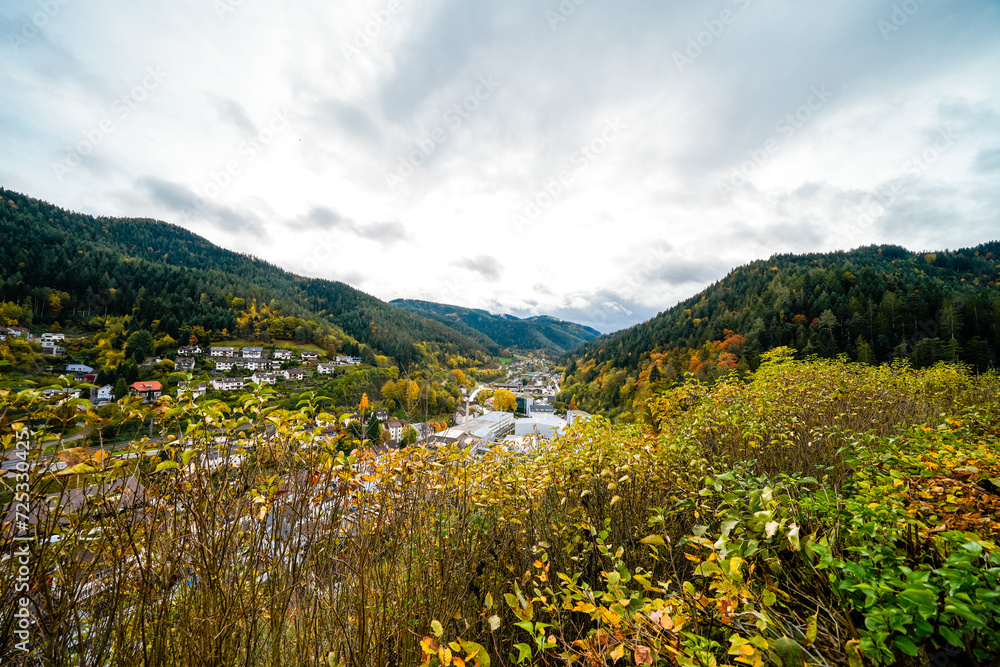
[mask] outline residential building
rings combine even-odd
[[[374,418],[384,422],[388,420],[389,416],[388,410],[384,409],[375,409],[373,413]]]
[[[8,327],[7,329],[8,335],[18,338],[31,339],[30,333],[27,328],[21,327]]]
[[[304,380],[306,376],[306,374],[303,370],[299,369],[289,369],[281,372],[285,375],[287,380],[293,380],[297,381]]]
[[[80,374],[84,375],[93,373],[93,368],[84,364],[69,364],[65,367],[68,372]]]
[[[156,381],[142,381],[131,384],[130,387],[135,395],[142,397],[144,401],[149,402],[157,399],[161,396],[162,390],[162,386],[160,382]]]
[[[114,388],[111,384],[98,388],[96,391],[96,397],[95,402],[99,404],[102,403],[108,403],[114,400]]]
[[[221,391],[230,391],[242,389],[244,387],[245,383],[243,378],[216,378],[211,380],[211,385],[214,390]]]
[[[277,374],[268,372],[256,372],[250,377],[246,379],[250,381],[259,384],[267,384],[272,385],[276,384],[278,378]]]
[[[307,350],[301,352],[300,356],[303,361],[314,361],[318,360],[319,354],[317,351],[311,351]]]
[[[218,371],[230,371],[236,368],[242,368],[244,365],[244,361],[233,358],[223,358],[216,361],[215,369]]]
[[[402,440],[403,433],[407,425],[403,420],[393,419],[384,422],[383,426],[388,430],[390,436],[390,440],[394,442],[398,442]]]
[[[587,412],[579,410],[569,410],[566,416],[567,426],[571,426],[578,420],[585,420],[591,417],[591,414]]]
[[[555,411],[554,406],[548,404],[536,403],[531,406],[528,414],[531,416],[540,415],[554,415]]]
[[[196,359],[189,357],[178,357],[175,361],[175,371],[193,371],[196,367]]]
[[[60,342],[65,340],[65,335],[60,333],[43,333],[40,338],[42,344]]]
[[[433,436],[435,432],[433,427],[425,422],[422,423],[417,423],[409,425],[417,431],[417,438],[416,442],[422,442]]]
[[[193,356],[202,354],[202,349],[198,346],[183,346],[178,348],[178,356]]]
[[[270,370],[271,366],[271,362],[268,360],[257,358],[249,358],[243,365],[248,371],[263,371]]]
[[[235,348],[229,347],[216,347],[214,346],[210,348],[210,355],[213,357],[233,357],[237,354]]]
[[[264,358],[264,353],[263,348],[259,347],[242,347],[242,358],[247,359],[253,358],[258,359]]]
[[[330,363],[323,363],[317,365],[317,370],[319,374],[327,375],[331,375],[335,373],[338,367],[338,363]]]
[[[280,348],[276,348],[273,353],[273,358],[277,360],[290,360],[292,357],[292,350]]]
[[[43,343],[41,351],[43,355],[54,357],[62,357],[65,353],[65,349],[50,342],[51,343]]]
[[[337,365],[343,366],[356,365],[360,365],[363,361],[363,359],[354,357],[346,356],[337,356],[334,361]]]
[[[6,340],[9,334],[10,335],[12,334],[11,333],[7,327],[1,326],[0,327],[0,340]]]
[[[208,383],[195,383],[181,382],[178,386],[178,394],[192,394],[195,399],[206,395],[208,387]]]

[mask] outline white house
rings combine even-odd
[[[288,349],[284,349],[276,348],[273,353],[273,358],[277,360],[290,360],[292,357],[292,351]]]
[[[317,373],[325,375],[330,375],[334,374],[338,366],[338,363],[322,363],[317,366]]]
[[[51,342],[47,343],[42,343],[42,353],[47,356],[58,357],[63,356],[65,352],[65,349]]]
[[[276,374],[267,372],[255,372],[252,376],[245,379],[253,383],[274,385],[277,381],[278,377]]]
[[[82,364],[69,364],[65,367],[68,372],[85,374],[84,375],[93,373],[93,368],[89,366]]]
[[[175,361],[175,371],[190,371],[195,369],[196,365],[196,359],[189,357],[178,357]]]
[[[96,403],[104,403],[111,402],[114,397],[114,387],[110,384],[99,388],[96,392]]]
[[[340,366],[359,365],[364,361],[360,358],[345,356],[337,356],[335,359],[335,363]]]
[[[308,351],[302,351],[300,355],[301,359],[305,361],[313,361],[318,360],[319,354],[317,351],[312,351],[306,350]]]
[[[245,385],[243,378],[216,378],[211,380],[211,385],[213,389],[220,391],[230,391],[242,389]]]
[[[178,355],[183,356],[190,356],[199,355],[203,352],[199,346],[183,346],[178,349]]]
[[[271,369],[271,362],[267,360],[256,358],[249,358],[243,365],[248,371],[263,371]]]
[[[252,358],[259,359],[264,357],[264,353],[263,348],[259,347],[242,347],[242,354],[243,358],[248,359]]]
[[[43,333],[40,338],[42,344],[59,342],[61,341],[65,341],[65,335],[60,333]]]
[[[224,358],[216,361],[215,369],[218,371],[231,371],[235,367],[242,367],[244,362],[233,358]]]
[[[397,419],[387,420],[383,425],[388,431],[390,436],[390,440],[397,442],[402,440],[404,430],[407,426],[405,422]]]
[[[212,357],[233,357],[237,354],[235,348],[229,347],[216,347],[214,346],[210,348],[210,353]]]
[[[305,372],[300,369],[288,369],[290,370],[281,371],[287,380],[304,380],[306,376]]]

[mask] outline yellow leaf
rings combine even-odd
[[[424,637],[420,643],[422,650],[425,654],[432,655],[436,655],[438,647],[438,643],[433,639],[429,637]]]
[[[443,634],[443,628],[440,622],[436,619],[431,621],[431,628],[432,632],[436,638],[440,638]]]
[[[441,646],[438,651],[438,656],[441,663],[443,667],[450,667],[452,660],[452,653],[450,649],[446,646]]]
[[[611,651],[610,655],[616,663],[618,661],[624,656],[625,647],[624,643],[618,645]]]

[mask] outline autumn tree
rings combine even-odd
[[[494,409],[498,411],[506,411],[510,412],[515,410],[517,405],[516,397],[514,393],[508,390],[500,389],[493,394]]]

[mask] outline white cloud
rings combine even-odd
[[[242,1],[220,15],[211,1],[183,0],[155,10],[118,0],[67,1],[31,39],[14,40],[41,5],[32,0],[10,0],[0,10],[5,66],[0,73],[0,184],[63,206],[102,215],[154,216],[183,225],[222,245],[323,277],[344,278],[382,298],[426,298],[524,315],[548,313],[611,331],[663,310],[742,263],[777,252],[821,251],[873,242],[893,242],[920,249],[972,245],[996,235],[1000,168],[1000,51],[997,4],[986,0],[929,0],[891,32],[878,21],[893,21],[893,2],[777,3],[731,0],[680,6],[644,0],[623,4],[586,2],[553,24],[556,0],[485,3],[439,0],[380,0],[305,5]],[[952,147],[916,171],[912,166],[948,127],[958,136]],[[691,38],[704,46],[679,72],[673,54],[686,52]],[[76,151],[81,164],[60,175],[54,165]],[[411,157],[412,168],[395,188],[386,179]],[[539,210],[527,226],[513,222],[533,202]],[[857,224],[874,201],[885,208],[866,225]],[[736,174],[739,188],[723,197],[718,188]],[[151,67],[167,73],[155,86],[146,78]],[[721,30],[716,22],[728,9],[734,18]],[[624,126],[614,137],[604,135],[609,122]]]

